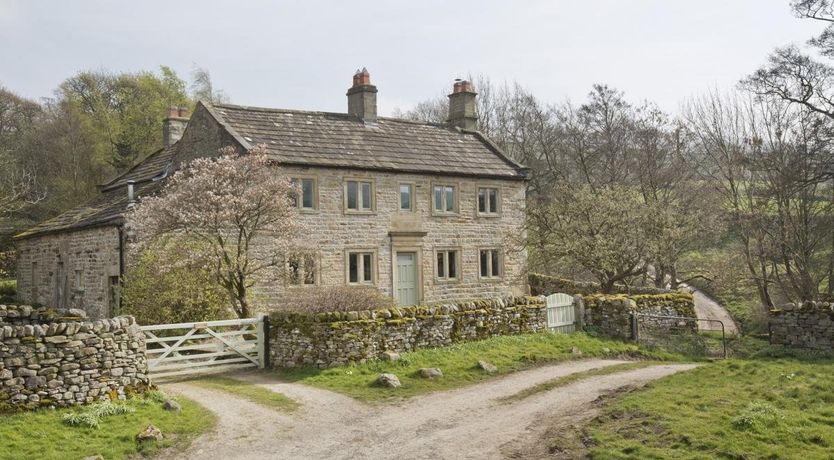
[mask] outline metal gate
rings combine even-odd
[[[567,294],[557,293],[546,297],[547,323],[548,330],[559,333],[570,333],[575,331],[575,309],[573,297]]]
[[[268,358],[268,317],[261,314],[258,318],[141,326],[140,328],[146,336],[148,367],[151,378],[156,380],[210,373],[246,368],[265,368]]]
[[[699,318],[636,313],[632,313],[631,320],[632,337],[634,341],[642,345],[655,346],[665,350],[691,356],[701,356],[709,358],[727,358],[726,337],[724,323],[719,320]],[[703,331],[698,327],[702,323],[713,325],[712,330]]]

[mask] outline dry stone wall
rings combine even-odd
[[[320,368],[352,362],[361,363],[380,356],[383,351],[405,352],[422,348],[443,347],[459,342],[483,339],[494,336],[544,331],[547,323],[543,297],[509,297],[505,298],[436,305],[347,312],[333,312],[310,315],[275,312],[270,315],[270,339],[271,361],[275,367],[315,366]]]
[[[599,284],[594,282],[580,281],[567,279],[535,273],[531,273],[528,277],[530,288],[533,295],[548,295],[556,293],[563,293],[573,295],[588,295],[600,293],[601,289]],[[646,295],[651,294],[663,294],[674,293],[675,291],[644,286],[632,286],[614,285],[615,293],[620,294]]]
[[[804,348],[827,352],[834,352],[834,304],[826,302],[806,302],[799,305],[789,304],[778,309],[770,310],[770,344],[783,345],[800,348]]]
[[[624,339],[632,339],[631,314],[636,313],[651,315],[687,317],[695,317],[693,297],[689,294],[683,293],[653,294],[627,296],[623,295],[606,295],[600,294],[580,296],[584,311],[583,316],[585,328],[612,337]],[[674,320],[655,318],[641,318],[641,327],[670,329],[690,328],[693,332],[697,332],[697,322],[687,322],[681,325]]]
[[[144,337],[134,319],[128,316],[90,321],[82,317],[43,308],[0,305],[0,409],[68,406],[108,399],[123,399],[129,391],[144,388],[150,383],[148,378]]]

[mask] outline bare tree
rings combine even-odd
[[[774,304],[775,289],[781,297],[793,300],[814,300],[819,298],[823,287],[830,291],[834,246],[831,228],[834,215],[832,182],[828,173],[832,160],[832,120],[818,112],[777,98],[744,99],[737,96],[722,97],[711,95],[688,104],[686,114],[688,131],[693,137],[692,149],[687,152],[691,166],[722,195],[732,230],[742,244],[746,265],[764,307],[771,308]]]
[[[215,89],[209,70],[205,68],[194,65],[191,73],[192,83],[190,89],[192,96],[194,100],[200,100],[211,103],[224,103],[229,101],[228,95],[223,90]]]

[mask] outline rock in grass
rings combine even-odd
[[[152,425],[148,425],[145,429],[136,435],[136,440],[140,442],[153,441],[159,441],[163,439],[163,435],[161,431],[156,427]]]
[[[609,354],[611,353],[611,349],[607,347],[603,347],[602,350],[603,353],[605,354]]]
[[[104,460],[104,458],[102,455],[98,454],[97,455],[89,456],[84,458],[83,460]]]
[[[382,359],[388,361],[397,361],[400,359],[400,355],[396,352],[392,351],[384,351],[381,355]]]
[[[578,347],[575,346],[571,348],[571,354],[574,356],[582,356],[583,353],[582,352]]]
[[[176,401],[172,399],[169,399],[164,402],[163,407],[165,410],[175,412],[180,412],[182,408],[180,404]]]
[[[431,379],[444,376],[442,372],[439,368],[420,368],[419,373],[422,378]]]
[[[478,367],[486,372],[491,374],[497,372],[498,370],[496,366],[488,362],[483,360],[479,360],[478,363]]]
[[[396,375],[388,373],[383,373],[379,375],[377,382],[381,385],[390,388],[399,388],[401,385],[400,381]]]

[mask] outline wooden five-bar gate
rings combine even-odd
[[[181,378],[193,375],[249,368],[264,368],[268,361],[268,319],[264,314],[256,318],[142,326],[141,329],[146,336],[148,367],[151,378],[157,381],[162,379]]]

